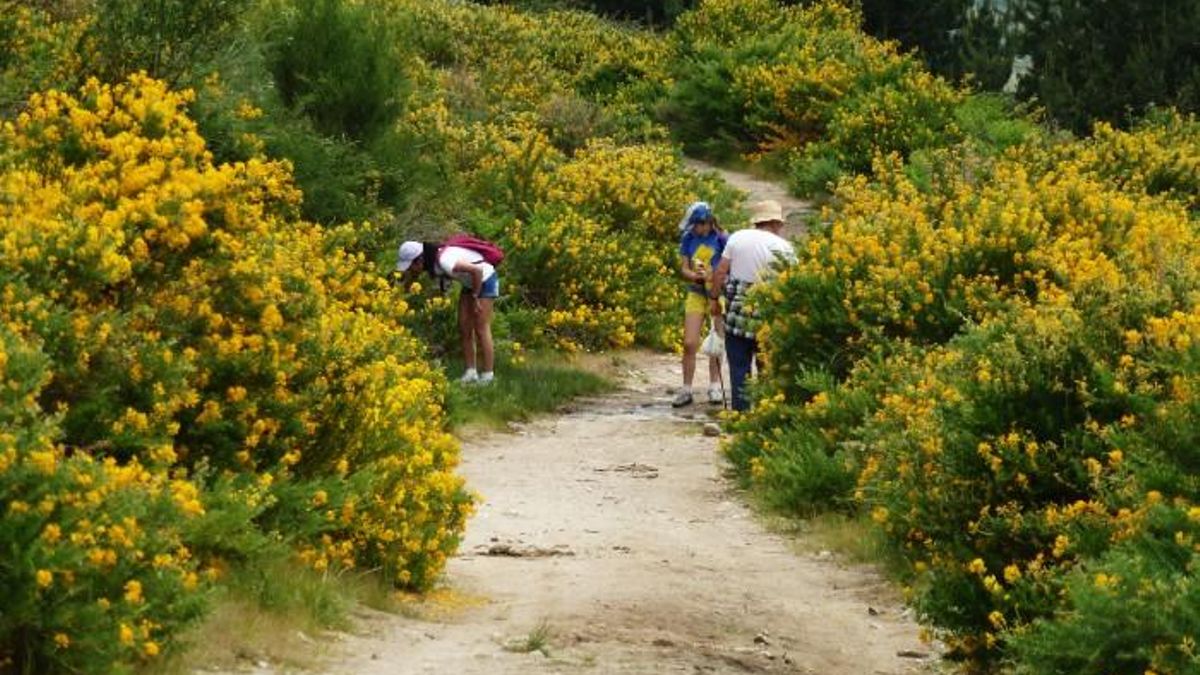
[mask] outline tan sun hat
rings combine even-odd
[[[750,221],[752,225],[757,225],[761,223],[775,221],[782,222],[784,221],[781,204],[774,200],[765,200],[752,205],[751,212]]]

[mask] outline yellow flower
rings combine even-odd
[[[984,562],[981,558],[974,558],[968,565],[966,570],[974,574],[981,575],[985,573],[987,568]]]
[[[57,648],[62,649],[66,649],[71,644],[71,640],[67,634],[59,632],[54,635],[54,641]]]
[[[1004,568],[1004,577],[1007,582],[1011,584],[1020,579],[1022,575],[1018,566],[1014,564],[1010,564]]]
[[[882,506],[877,506],[872,511],[871,517],[874,522],[881,524],[885,524],[889,518],[889,512],[887,508]]]
[[[988,614],[989,623],[996,629],[1003,629],[1006,624],[1005,616],[999,611],[994,610]]]
[[[36,573],[36,583],[39,588],[47,588],[51,586],[53,582],[53,573],[44,569],[39,569]]]
[[[1056,558],[1061,558],[1066,552],[1070,545],[1070,539],[1065,535],[1057,535],[1052,551],[1052,555]]]
[[[126,583],[124,588],[125,590],[124,596],[125,600],[131,604],[138,604],[143,601],[142,586],[140,582],[136,580],[131,580]]]
[[[133,644],[134,638],[134,632],[132,628],[126,624],[122,623],[119,628],[119,640],[122,644],[127,645]]]
[[[160,647],[155,641],[146,641],[143,645],[143,651],[146,656],[152,657],[157,656],[160,652]]]
[[[260,323],[264,331],[268,333],[274,333],[283,326],[284,322],[282,315],[276,305],[270,303],[262,312]]]

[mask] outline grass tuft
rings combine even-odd
[[[357,604],[393,612],[396,606],[386,601],[395,593],[373,574],[351,573],[336,575],[318,573],[298,562],[286,550],[280,549],[238,564],[230,569],[225,583],[217,587],[212,598],[212,610],[203,622],[191,629],[182,639],[187,648],[141,670],[144,675],[188,675],[203,669],[237,670],[249,664],[264,662],[290,670],[308,670],[314,668],[328,643],[320,637],[328,630],[346,630],[351,627],[350,612]]]
[[[543,619],[539,624],[532,629],[527,635],[509,642],[503,646],[506,651],[518,653],[529,653],[538,652],[547,657],[550,656],[550,640],[552,636],[552,631],[547,620]]]
[[[605,377],[563,360],[561,356],[539,355],[530,357],[523,363],[497,362],[496,381],[489,385],[461,385],[455,382],[450,389],[449,418],[452,426],[458,428],[469,425],[499,428],[509,421],[525,421],[535,414],[553,411],[572,399],[610,391],[614,386],[613,382]],[[455,364],[450,370],[452,382],[462,371],[461,365]]]

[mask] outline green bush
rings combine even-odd
[[[831,192],[841,176],[845,173],[845,169],[834,154],[827,150],[822,153],[808,151],[797,155],[792,159],[790,167],[789,185],[797,194],[812,195],[817,195]]]
[[[1096,674],[1115,672],[1193,673],[1200,667],[1200,658],[1195,651],[1195,637],[1200,629],[1200,594],[1194,576],[1200,558],[1195,545],[1200,532],[1200,511],[1162,504],[1148,510],[1145,530],[1121,542],[1096,561],[1071,573],[1065,586],[1064,608],[1051,620],[1036,621],[1027,631],[1011,636],[1015,672],[1025,675],[1065,673]]]
[[[358,140],[374,138],[393,123],[402,111],[407,83],[402,58],[396,46],[401,37],[387,20],[370,5],[336,0],[315,0],[296,4],[285,16],[275,40],[270,67],[282,99],[288,105],[303,112],[320,132],[329,136],[346,136]]]
[[[157,0],[151,8],[139,0],[96,0],[94,8],[94,20],[87,36],[89,57],[84,66],[107,82],[118,81],[133,73],[143,71],[154,77],[176,84],[193,78],[197,73],[197,66],[212,57],[235,31],[251,4],[251,0]]]
[[[673,83],[661,111],[686,149],[714,156],[777,154],[792,160],[795,188],[823,190],[833,169],[865,173],[877,154],[894,152],[904,156],[918,149],[950,145],[960,138],[952,113],[963,95],[945,82],[928,74],[913,57],[899,53],[893,44],[877,42],[861,32],[861,16],[837,2],[820,2],[802,7],[785,7],[771,0],[749,3],[706,2],[680,18],[671,35],[676,55]]]
[[[86,21],[68,12],[68,16],[62,18],[49,9],[16,0],[3,0],[0,4],[0,118],[14,116],[32,93],[50,88],[69,86],[77,80],[78,53],[81,37],[86,27]]]
[[[999,152],[1032,140],[1041,132],[1037,122],[1022,114],[1022,110],[1009,98],[1001,95],[984,93],[968,96],[953,112],[955,122],[962,131],[965,137],[982,149],[992,153]]]

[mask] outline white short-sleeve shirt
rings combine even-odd
[[[481,254],[466,248],[454,246],[448,246],[439,252],[437,260],[442,272],[467,286],[471,286],[473,282],[472,276],[468,273],[454,273],[454,267],[460,262],[464,261],[482,267],[484,282],[495,273],[495,268],[484,260]]]
[[[730,278],[738,281],[753,283],[760,281],[771,269],[776,260],[781,257],[788,262],[796,262],[796,254],[794,248],[787,240],[767,230],[756,228],[748,228],[731,233],[721,257],[730,261]]]

